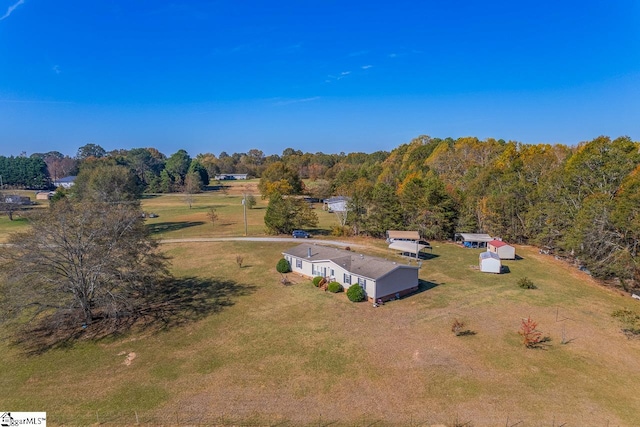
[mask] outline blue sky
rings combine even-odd
[[[278,154],[288,147],[315,153],[390,150],[422,134],[438,137],[478,136],[532,143],[562,143],[571,145],[602,135],[640,137],[640,1],[592,1],[484,2],[472,1],[259,1],[67,0],[0,0],[0,155],[11,155],[56,150],[72,156],[82,144],[95,143],[109,149],[152,146],[169,155],[183,147],[190,153],[245,152],[252,148]]]

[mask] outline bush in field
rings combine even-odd
[[[517,332],[523,337],[523,344],[528,348],[536,349],[543,348],[543,345],[549,341],[550,341],[550,337],[543,337],[542,332],[537,329],[538,323],[529,317],[526,319],[522,319],[521,324],[520,330]]]
[[[519,279],[517,283],[520,288],[527,289],[537,289],[537,287],[529,278],[525,277],[524,277],[520,279]]]
[[[321,276],[315,276],[312,280],[313,285],[317,287],[321,286],[320,285],[320,283],[323,279],[323,277]]]
[[[347,291],[347,296],[350,301],[355,302],[359,302],[364,300],[365,298],[365,292],[363,288],[357,284],[353,284],[355,285],[350,286]]]
[[[465,329],[466,325],[465,321],[461,321],[456,318],[453,322],[451,328],[452,332],[457,336],[463,336],[476,335],[476,332],[469,329]]]
[[[281,258],[278,262],[276,266],[276,270],[280,273],[287,273],[291,271],[290,265],[289,263],[285,258]]]
[[[456,336],[459,336],[463,330],[465,326],[465,323],[462,321],[457,320],[459,319],[454,319],[454,321],[452,324],[451,330],[453,331]]]
[[[352,235],[353,234],[351,228],[346,226],[334,225],[336,226],[332,226],[331,231],[331,235],[333,236],[344,237],[348,237]]]
[[[640,315],[637,314],[628,309],[621,309],[613,312],[612,316],[620,321],[623,327],[622,332],[629,338],[636,338],[640,337]]]
[[[335,282],[330,282],[327,287],[327,289],[329,292],[336,293],[341,292],[343,291],[343,287],[340,283],[333,281]]]

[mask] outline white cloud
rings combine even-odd
[[[61,72],[60,67],[58,65],[54,65],[52,68],[52,69],[56,74],[60,74]]]
[[[25,0],[18,0],[16,3],[8,7],[7,11],[1,18],[0,16],[0,21],[5,19],[9,17],[14,10],[19,6],[23,4],[24,4]]]
[[[363,70],[369,69],[373,67],[372,65],[365,65],[361,67]]]
[[[347,77],[347,76],[351,74],[351,71],[344,71],[337,75],[328,75],[326,79],[325,78],[325,83],[331,83],[331,82],[340,80]]]

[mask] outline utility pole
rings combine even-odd
[[[248,234],[247,233],[247,210],[246,203],[247,205],[246,198],[246,193],[243,193],[243,200],[242,200],[244,219],[244,224],[245,230],[244,234],[245,238]]]

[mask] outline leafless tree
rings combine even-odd
[[[33,216],[29,230],[10,235],[7,245],[0,247],[0,271],[5,277],[0,283],[0,291],[4,296],[4,310],[17,314],[27,309],[33,309],[34,318],[41,312],[79,317],[87,326],[98,318],[113,318],[129,313],[135,309],[136,300],[144,296],[153,284],[168,276],[167,259],[156,251],[156,242],[150,238],[144,224],[140,209],[135,205],[93,202],[76,203],[63,199],[54,204],[51,208]]]
[[[212,227],[216,227],[215,226],[216,221],[219,219],[219,216],[215,208],[214,207],[210,207],[207,212],[207,216],[211,222],[212,223]]]

